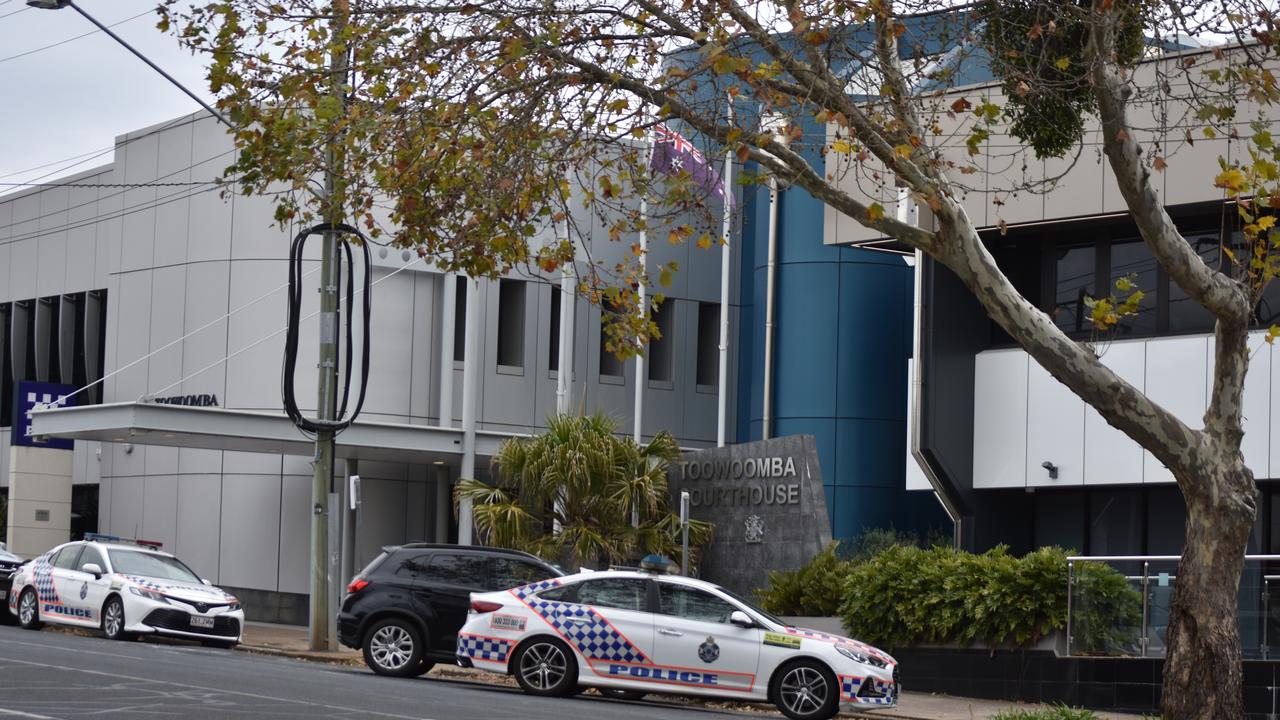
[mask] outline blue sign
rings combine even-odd
[[[71,450],[74,444],[74,440],[53,438],[38,442],[31,432],[31,411],[38,405],[46,407],[67,407],[75,405],[75,386],[33,381],[19,381],[15,393],[11,443],[15,446],[29,446]]]

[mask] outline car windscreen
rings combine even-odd
[[[759,615],[770,621],[786,627],[787,623],[760,608],[758,605],[723,587],[716,586],[719,591],[729,596],[738,602],[747,607]]]
[[[108,553],[113,570],[117,573],[200,584],[200,578],[186,566],[175,558],[156,554],[129,550],[111,549]]]

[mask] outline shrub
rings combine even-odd
[[[992,716],[992,720],[1096,720],[1098,716],[1091,710],[1072,708],[1060,704],[1042,708],[1028,709],[1011,709],[1000,712]]]
[[[1130,585],[1124,576],[1100,562],[1076,562],[1075,569],[1071,632],[1074,639],[1074,651],[1086,654],[1116,654],[1133,648],[1137,641],[1142,616],[1141,594]]]
[[[797,570],[785,572],[775,571],[770,572],[769,587],[755,591],[764,609],[773,614],[799,616],[833,616],[837,614],[842,598],[844,582],[851,568],[851,563],[839,558],[837,554],[837,543],[832,543],[809,562]]]

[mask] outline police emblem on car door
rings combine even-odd
[[[718,659],[720,652],[719,646],[716,643],[714,637],[708,636],[705,642],[700,645],[698,649],[698,656],[704,663],[713,663]]]

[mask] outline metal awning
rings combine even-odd
[[[313,454],[313,441],[301,433],[283,413],[131,402],[32,411],[32,433],[38,436],[177,447],[288,454],[307,457]],[[462,455],[462,429],[394,423],[358,421],[337,436],[335,451],[337,458],[411,463],[458,462]],[[517,434],[478,430],[476,434],[476,455],[484,457],[493,457],[502,441]]]

